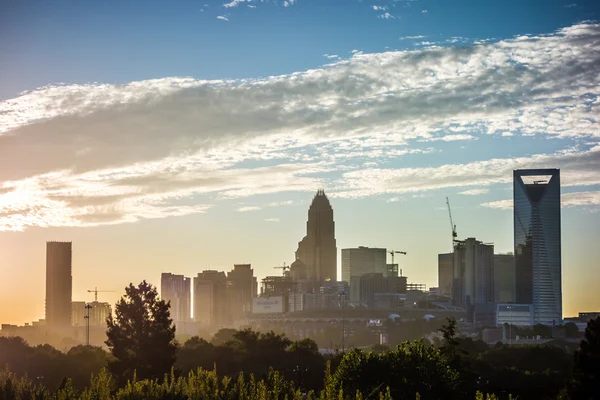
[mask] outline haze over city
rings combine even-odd
[[[594,1],[510,1],[487,4],[483,2],[385,1],[235,0],[231,2],[70,2],[0,2],[0,323],[21,324],[45,317],[46,241],[72,241],[72,300],[92,301],[94,288],[113,291],[98,294],[102,302],[116,303],[126,285],[144,280],[158,286],[163,272],[194,276],[204,270],[230,271],[234,264],[252,264],[255,276],[281,275],[280,265],[294,263],[299,241],[306,235],[307,212],[317,190],[324,189],[334,213],[337,248],[337,280],[341,280],[341,249],[368,246],[408,252],[395,260],[406,276],[429,287],[438,287],[438,254],[451,252],[451,234],[446,197],[450,199],[458,237],[494,243],[496,253],[514,252],[513,169],[560,168],[562,263],[562,314],[566,317],[600,309],[596,287],[600,277],[600,131],[598,127],[600,97],[600,6]]]

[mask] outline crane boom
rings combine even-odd
[[[275,269],[282,269],[282,273],[284,277],[287,269],[288,271],[290,268],[290,266],[286,266],[285,261],[282,266],[272,267]]]
[[[93,290],[87,290],[88,293],[94,293],[95,296],[95,300],[97,303],[98,299],[98,293],[101,292],[116,292],[113,290],[98,290],[96,286]]]
[[[448,210],[451,227],[452,236],[452,240],[451,245],[452,243],[452,249],[454,249],[454,241],[455,241],[457,237],[456,226],[453,222],[451,211],[451,209],[448,196],[447,198],[446,196],[446,202]]]

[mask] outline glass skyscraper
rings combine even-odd
[[[560,198],[560,171],[556,169],[532,169],[530,170],[515,170],[513,174],[514,198],[514,239],[516,298],[516,304],[533,304],[534,323],[553,324],[560,324],[562,317],[561,259],[561,221]]]

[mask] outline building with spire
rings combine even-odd
[[[296,253],[296,262],[292,264],[290,273],[293,277],[297,276],[306,282],[306,289],[310,292],[318,290],[322,282],[337,280],[337,251],[335,235],[335,224],[333,216],[333,210],[329,201],[323,189],[317,191],[310,206],[308,213],[307,230],[306,236],[300,241]]]

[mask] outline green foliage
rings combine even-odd
[[[176,349],[175,338],[175,328],[170,317],[170,304],[159,298],[157,290],[151,285],[144,281],[136,287],[131,283],[126,289],[126,293],[116,305],[114,319],[111,315],[107,321],[107,339],[106,343],[114,357],[109,363],[110,370],[120,383],[133,376],[134,371],[140,379],[155,379],[161,377],[170,370],[175,361]]]
[[[600,317],[589,320],[585,331],[584,338],[580,344],[580,348],[575,355],[575,375],[572,390],[572,397],[578,399],[600,399]]]
[[[576,324],[572,322],[569,322],[564,325],[565,335],[566,338],[577,338],[579,335],[579,329]]]
[[[373,396],[385,395],[388,391],[394,399],[412,399],[418,392],[423,399],[458,398],[458,373],[449,366],[440,351],[430,346],[426,346],[421,340],[411,343],[407,342],[390,351],[377,354],[373,352],[368,353],[358,350],[353,350],[346,353],[333,378],[336,390],[342,390],[346,393],[353,393],[360,391],[369,398]]]

